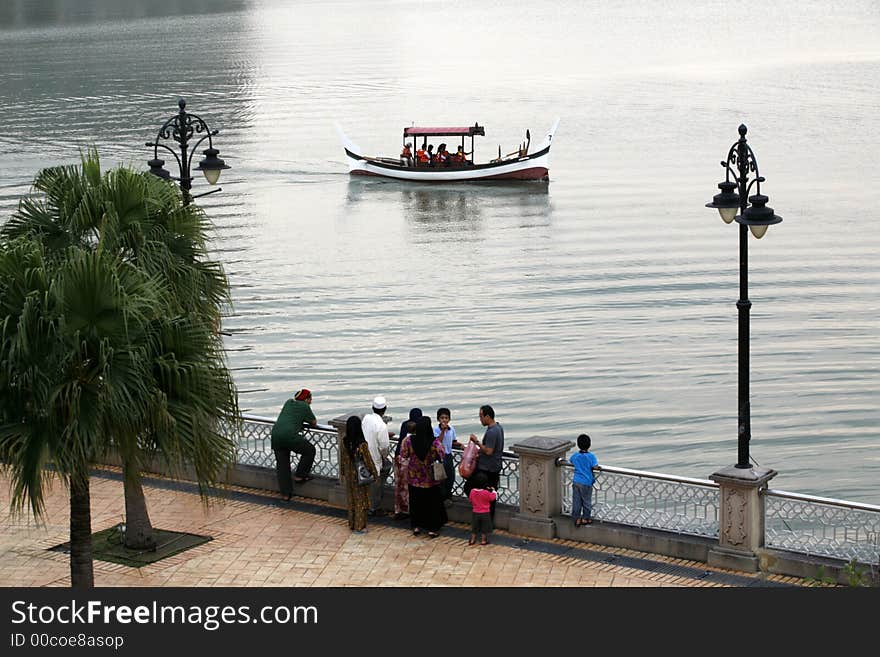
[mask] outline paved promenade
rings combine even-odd
[[[349,532],[343,510],[313,499],[295,497],[289,504],[267,492],[232,487],[204,506],[192,484],[151,477],[145,480],[145,491],[154,527],[213,536],[210,542],[139,569],[95,560],[96,586],[279,587],[379,586],[384,587],[468,586],[555,587],[692,587],[804,585],[798,578],[774,576],[768,577],[711,569],[704,564],[576,542],[530,540],[498,530],[489,546],[467,546],[468,526],[450,523],[438,539],[411,536],[407,522],[376,518],[362,536]],[[47,549],[68,541],[68,492],[56,479],[46,500],[47,516],[40,526],[29,516],[14,519],[9,512],[9,479],[0,475],[0,586],[69,586],[68,555]],[[124,503],[119,471],[110,468],[98,471],[91,481],[92,531],[103,530],[124,520]]]

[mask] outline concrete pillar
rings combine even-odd
[[[764,546],[764,530],[765,526],[764,507],[760,494],[777,472],[768,468],[755,467],[744,469],[729,466],[711,475],[711,479],[720,485],[721,501],[719,531],[719,545],[709,550],[707,563],[712,566],[745,571],[756,572],[760,569],[756,550]]]
[[[553,538],[556,533],[555,523],[552,517],[560,515],[562,507],[561,473],[556,464],[557,458],[565,456],[574,445],[573,441],[538,436],[534,436],[512,446],[512,450],[519,456],[519,493],[520,505],[519,512],[511,517],[509,526],[510,532],[543,538]]]

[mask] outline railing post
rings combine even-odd
[[[755,551],[764,546],[765,513],[761,493],[777,472],[768,468],[754,467],[746,469],[729,466],[711,475],[710,479],[719,484],[721,497],[719,531],[719,544],[708,552],[707,563],[711,566],[754,572],[759,571],[759,559]]]
[[[553,538],[556,533],[553,517],[560,515],[562,508],[561,475],[556,463],[557,458],[565,456],[574,444],[572,441],[538,436],[534,436],[512,446],[512,450],[519,456],[519,512],[510,519],[509,528],[510,532],[543,538]]]

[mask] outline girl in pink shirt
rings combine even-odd
[[[488,477],[482,472],[477,472],[473,477],[473,487],[468,496],[472,506],[471,536],[468,545],[475,545],[477,532],[481,534],[481,545],[488,545],[488,536],[492,531],[492,520],[490,512],[490,504],[498,498],[494,488],[488,486]]]

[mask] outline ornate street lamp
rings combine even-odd
[[[783,221],[767,204],[769,198],[760,192],[760,184],[765,180],[759,173],[757,160],[746,139],[747,126],[739,125],[740,139],[731,146],[726,161],[720,162],[726,173],[725,180],[717,185],[721,191],[705,206],[718,209],[724,223],[730,223],[735,219],[739,224],[740,282],[740,298],[736,304],[739,312],[738,369],[738,458],[735,468],[750,469],[749,442],[751,438],[749,390],[749,324],[751,303],[748,298],[748,253],[747,242],[749,229],[758,240],[763,237],[769,226]],[[756,194],[748,196],[752,185],[756,185]],[[754,179],[749,180],[749,172],[754,173]]]
[[[222,170],[230,168],[219,156],[219,151],[213,147],[212,137],[218,134],[218,130],[210,130],[204,120],[197,116],[186,112],[186,102],[182,97],[179,101],[179,113],[167,120],[159,130],[155,142],[146,142],[146,146],[154,148],[154,158],[148,161],[150,173],[167,180],[172,179],[178,181],[183,195],[184,204],[188,205],[192,199],[222,190],[219,188],[194,196],[189,193],[192,186],[191,163],[198,147],[207,139],[209,147],[203,151],[204,158],[199,163],[197,169],[201,171],[210,185],[216,185]],[[165,161],[157,157],[159,148],[166,150],[174,156],[178,164],[180,175],[175,178],[164,167]],[[180,155],[160,141],[172,139],[179,144]],[[189,142],[193,136],[201,133],[205,133],[190,149]]]

